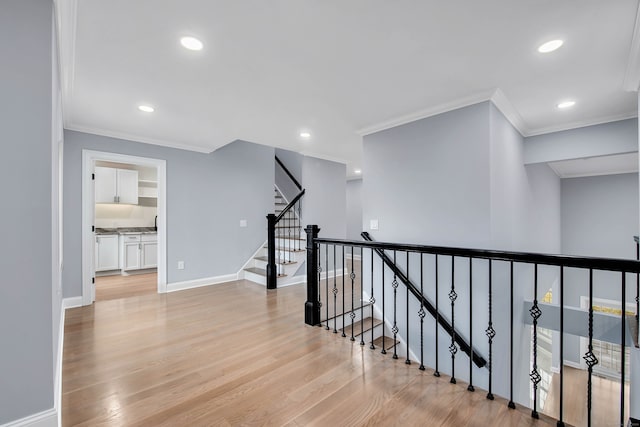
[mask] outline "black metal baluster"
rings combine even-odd
[[[529,311],[531,316],[533,319],[533,367],[530,376],[531,381],[533,385],[533,408],[531,414],[532,417],[538,419],[539,415],[537,411],[537,394],[538,384],[542,380],[537,368],[537,322],[541,315],[542,314],[538,306],[537,294],[538,286],[538,265],[536,262],[534,269],[534,298],[532,307]]]
[[[337,270],[336,259],[336,246],[334,243],[333,248],[333,255],[334,275],[333,280],[334,278],[334,283],[332,291],[334,299],[334,328],[333,333],[337,333],[337,296],[338,292],[337,283],[337,273],[336,268]]]
[[[455,291],[455,286],[454,282],[455,276],[455,258],[456,257],[452,256],[451,267],[451,289],[449,294],[449,298],[451,302],[451,345],[449,346],[449,350],[451,354],[452,362],[452,372],[450,382],[454,384],[456,383],[455,374],[455,355],[458,350],[455,341],[456,333],[455,329],[454,306],[455,301],[457,298],[457,294]]]
[[[597,365],[599,362],[596,356],[592,353],[593,347],[593,270],[589,269],[589,309],[588,332],[589,336],[588,351],[583,357],[588,367],[587,399],[587,426],[591,427],[592,423],[592,376],[593,366]]]
[[[426,313],[420,300],[420,309],[418,313],[420,320],[420,363],[419,370],[425,370],[424,361],[424,335],[423,331],[424,323],[424,318]],[[420,293],[423,298],[424,296],[423,287],[424,275],[423,262],[424,254],[420,253]]]
[[[512,409],[516,408],[515,404],[513,400],[513,332],[514,312],[513,308],[514,304],[513,287],[514,283],[513,282],[514,275],[513,264],[513,260],[510,263],[510,398],[508,403],[508,407]]]
[[[317,258],[318,258],[318,299],[319,312],[321,313],[322,306],[321,295],[322,294],[321,289],[322,283],[321,279],[322,267],[320,252],[320,244],[317,244],[316,253],[318,254]],[[322,326],[322,322],[321,320],[319,326],[321,327]],[[321,319],[321,315],[320,318]]]
[[[326,268],[325,277],[326,301],[326,330],[330,330],[329,323],[329,285],[328,281],[329,281],[328,258],[328,244],[326,244],[325,247],[325,264]]]
[[[407,347],[405,364],[411,364],[409,357],[409,299],[409,286],[406,286],[406,343]],[[410,276],[409,264],[410,252],[406,252],[406,277],[409,278]]]
[[[438,274],[438,256],[439,255],[435,254],[435,289],[436,311],[435,334],[435,367],[434,376],[438,377],[440,376],[438,364],[439,358],[439,352],[438,335],[440,319],[439,307],[438,286],[439,281]]]
[[[473,345],[473,321],[472,323],[473,315],[472,316],[473,309],[473,305],[472,298],[473,292],[472,277],[472,270],[473,260],[470,256],[469,261],[469,338],[470,340],[469,345],[470,349],[469,366],[469,384],[467,390],[472,392],[476,390],[473,385],[473,358],[474,354]]]
[[[492,261],[493,260],[489,259],[489,302],[488,306],[489,310],[489,319],[488,326],[485,332],[488,338],[489,348],[489,357],[488,361],[489,377],[488,391],[487,395],[487,399],[494,400],[494,396],[492,393],[492,347],[493,339],[496,335],[495,331],[493,327],[492,318]]]
[[[351,311],[350,315],[351,321],[351,335],[350,340],[355,342],[354,331],[354,320],[356,316],[355,312],[354,301],[354,292],[355,294],[354,283],[356,276],[354,268],[354,248],[352,245],[351,256],[351,271],[350,275],[351,283]]]
[[[626,341],[626,279],[625,272],[622,272],[622,284],[621,313],[621,380],[620,387],[621,391],[620,398],[620,426],[624,426],[625,419],[624,415],[625,409],[625,363]]]
[[[342,337],[346,337],[345,330],[345,313],[346,315],[345,308],[345,272],[346,264],[345,251],[345,247],[346,246],[342,245],[342,268],[343,266],[342,273],[342,317]]]
[[[360,299],[360,304],[361,322],[360,320],[361,327],[360,336],[361,340],[360,341],[360,345],[365,346],[364,337],[364,298],[363,290],[364,288],[363,272],[364,256],[364,247],[361,247],[360,250],[361,257],[360,264],[360,288],[361,292]]]
[[[394,276],[392,284],[393,291],[394,297],[394,305],[393,312],[394,310],[393,319],[393,325],[392,329],[394,342],[394,350],[393,359],[398,359],[397,352],[397,334],[399,330],[397,326],[397,292],[398,284],[395,269],[394,271]],[[394,261],[394,266],[396,266],[396,250],[395,249],[393,257]]]
[[[370,349],[375,349],[374,342],[373,344],[374,338],[374,306],[375,302],[374,293],[374,282],[373,278],[374,274],[374,253],[372,248],[370,252],[371,254],[371,292],[369,301],[371,305],[371,317],[372,321]]]
[[[560,380],[560,390],[559,413],[559,419],[557,423],[557,427],[563,427],[564,425],[563,419],[564,401],[563,397],[564,387],[564,271],[562,266],[560,266],[560,296],[559,300],[560,310],[560,350],[559,354],[560,364],[559,368]]]
[[[385,264],[383,259],[381,257],[381,280],[382,286],[381,284],[382,294],[382,318],[383,322],[382,329],[382,348],[381,353],[386,355],[385,334],[385,292],[386,294],[385,287]]]
[[[635,299],[636,303],[636,320],[640,322],[640,273],[636,273],[636,295]],[[640,241],[636,239],[636,260],[640,261]]]

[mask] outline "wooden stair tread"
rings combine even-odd
[[[385,350],[389,350],[393,348],[395,344],[396,345],[400,344],[400,341],[396,340],[394,341],[392,337],[386,336],[385,335],[384,340]],[[380,336],[373,341],[374,346],[378,348],[382,348],[382,344],[383,338],[384,337]]]
[[[265,262],[268,262],[268,257],[266,256],[258,256],[253,258],[256,260],[263,261]],[[297,262],[296,261],[284,262],[277,262],[276,260],[276,264],[287,265],[293,264],[297,264]]]
[[[373,328],[383,324],[383,321],[380,319],[368,317],[364,319],[357,322],[354,322],[353,326],[354,336],[360,335],[361,331],[364,332],[370,331]],[[339,331],[346,333],[351,331],[351,324],[349,324]]]
[[[244,271],[267,277],[266,276],[266,270],[264,269],[253,267],[249,267],[251,268],[245,268]],[[285,274],[281,274],[277,276],[280,277],[286,277],[286,275]]]

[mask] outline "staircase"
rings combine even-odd
[[[302,229],[300,219],[295,209],[289,209],[275,227],[276,239],[276,266],[278,275],[277,281],[278,287],[306,282],[305,272],[300,267],[304,265],[306,247],[305,234]],[[243,269],[244,279],[266,286],[266,268],[268,261],[268,249],[266,242]],[[280,215],[284,208],[289,204],[277,188],[274,191],[274,211],[276,215]]]

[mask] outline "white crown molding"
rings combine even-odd
[[[494,105],[521,134],[521,135],[526,136],[529,132],[528,128],[520,114],[500,88],[497,88],[492,95],[490,99]]]
[[[123,132],[117,132],[93,127],[83,126],[74,124],[65,125],[65,129],[75,131],[114,138],[131,141],[161,146],[171,148],[208,154],[220,147],[213,148],[196,146],[151,138],[144,137]]]
[[[490,100],[496,91],[493,88],[492,90],[478,93],[467,97],[461,98],[435,106],[397,117],[375,124],[360,129],[355,132],[363,137],[374,133],[426,118],[458,109],[486,101]]]
[[[316,153],[308,151],[304,150],[306,151],[302,151],[298,154],[304,155],[303,156],[316,158],[320,159],[334,162],[344,164],[346,165],[349,161],[342,158],[330,156],[323,154]]]
[[[623,83],[624,90],[631,92],[637,92],[640,87],[640,5],[637,11],[629,56],[627,67]]]
[[[54,0],[54,8],[56,19],[58,39],[58,48],[60,75],[62,91],[63,119],[66,125],[68,120],[70,104],[73,92],[75,77],[75,67],[77,18],[78,0]]]
[[[629,112],[616,115],[606,116],[594,119],[588,119],[542,128],[534,129],[522,136],[529,137],[551,133],[574,129],[601,124],[619,121],[638,117],[637,112]]]

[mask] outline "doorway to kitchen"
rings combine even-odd
[[[95,151],[83,150],[83,261],[83,305],[88,305],[96,301],[124,298],[159,292],[166,292],[166,162],[162,160]]]

